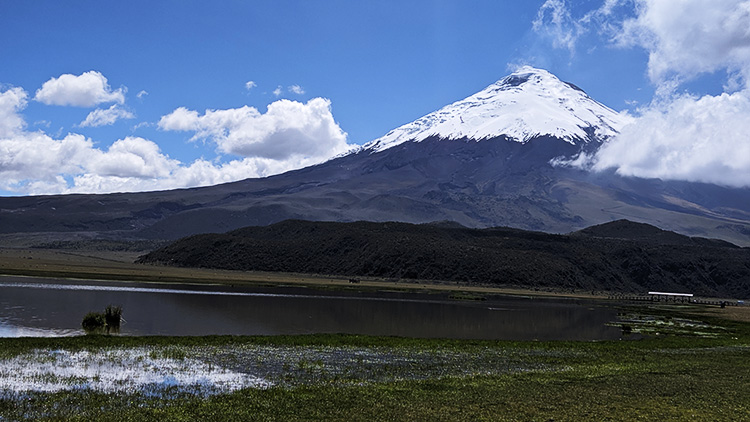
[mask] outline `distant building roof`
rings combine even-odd
[[[660,292],[648,292],[649,295],[668,296],[689,297],[693,297],[693,294],[680,293]]]

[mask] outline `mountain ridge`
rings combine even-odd
[[[248,271],[272,271],[430,280],[488,285],[622,292],[633,293],[654,290],[682,292],[708,296],[750,298],[750,249],[710,239],[691,238],[670,232],[668,236],[660,236],[664,231],[652,226],[645,229],[651,234],[643,239],[644,225],[616,222],[604,227],[562,235],[500,227],[478,229],[430,224],[414,224],[398,222],[318,222],[288,220],[267,226],[243,228],[220,234],[204,234],[187,237],[141,257],[140,263]],[[631,239],[594,236],[613,229],[622,232],[629,227],[637,229]]]

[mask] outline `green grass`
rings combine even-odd
[[[339,421],[400,420],[578,421],[637,420],[735,421],[750,420],[750,324],[704,319],[709,325],[721,327],[716,336],[704,337],[687,334],[683,330],[634,341],[580,342],[516,342],[437,340],[337,335],[258,337],[123,337],[93,336],[47,339],[0,339],[0,360],[37,350],[89,350],[143,347],[153,350],[154,356],[179,360],[194,357],[196,350],[237,351],[256,348],[328,352],[367,350],[387,356],[422,356],[416,364],[400,365],[388,361],[341,377],[330,362],[306,355],[283,366],[291,381],[266,389],[245,389],[206,397],[174,389],[153,396],[139,391],[124,393],[103,393],[84,390],[11,396],[0,394],[0,419],[59,420],[328,420]],[[253,365],[264,365],[273,357],[253,360]],[[239,361],[233,365],[248,365]]]

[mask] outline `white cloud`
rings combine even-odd
[[[278,100],[268,106],[267,112],[263,114],[253,107],[246,106],[234,109],[218,110],[208,110],[202,115],[182,107],[161,118],[158,126],[163,130],[195,131],[194,139],[207,139],[216,143],[219,151],[236,155],[286,161],[301,158],[316,160],[323,160],[346,151],[350,148],[346,141],[346,135],[334,120],[331,112],[329,99],[315,98],[304,104],[299,102],[287,100]]]
[[[115,104],[114,104],[107,109],[97,109],[89,113],[83,122],[78,125],[81,127],[95,127],[107,125],[111,125],[119,119],[132,119],[136,116],[131,112],[122,108]]]
[[[191,131],[198,130],[199,112],[190,110],[184,107],[179,107],[168,115],[162,116],[157,125],[163,130],[178,131]]]
[[[615,169],[619,174],[638,177],[705,182],[731,186],[750,186],[750,86],[750,0],[682,0],[678,4],[663,0],[606,0],[603,5],[574,22],[585,30],[593,29],[608,36],[610,44],[624,48],[643,48],[648,54],[647,73],[656,90],[656,96],[652,103],[638,111],[639,116],[616,137],[612,139],[593,156],[583,156],[567,164],[596,170]],[[700,75],[720,71],[727,72],[724,94],[712,96],[675,95],[679,87]],[[563,17],[570,15],[567,5],[558,1],[551,1],[565,10],[558,12]]]
[[[131,127],[131,131],[133,131],[133,132],[141,128],[147,127],[151,127],[155,126],[155,124],[150,122],[139,122]]]
[[[278,97],[283,93],[282,88],[281,86],[277,86],[277,88],[272,92],[274,96]]]
[[[169,177],[172,171],[178,168],[181,163],[162,154],[157,144],[151,141],[138,137],[127,137],[113,143],[106,152],[97,149],[92,151],[93,160],[85,165],[87,171],[100,176],[114,176],[126,178],[130,177],[141,178],[162,178]]]
[[[300,86],[295,84],[288,87],[288,90],[292,93],[296,94],[301,95],[305,93],[304,89]]]
[[[23,119],[17,112],[25,108],[27,101],[28,94],[22,88],[14,87],[0,93],[0,139],[12,136],[25,128],[26,125]]]
[[[615,40],[621,45],[642,47],[649,52],[648,75],[657,88],[657,101],[642,111],[640,118],[598,152],[594,160],[594,169],[615,168],[618,173],[633,176],[696,181],[733,186],[750,186],[750,90],[746,84],[750,75],[750,1],[730,0],[683,0],[678,8],[668,2],[652,0],[640,0],[634,18],[625,20]],[[681,83],[701,74],[725,70],[730,75],[724,88],[730,91],[716,96],[671,95]]]
[[[257,86],[256,82],[255,82],[251,80],[245,83],[245,87],[248,91]]]
[[[63,181],[59,184],[37,185],[33,193],[48,193],[53,192],[76,193],[126,192],[138,191],[150,191],[214,185],[255,177],[261,177],[281,173],[288,170],[285,163],[273,160],[253,158],[246,158],[220,164],[201,159],[196,160],[188,165],[183,163],[171,168],[168,173],[153,177],[131,176],[124,176],[117,174],[99,174],[92,172],[81,173],[73,177],[72,186],[67,186]],[[301,167],[312,164],[302,161],[297,165]]]
[[[636,16],[625,20],[614,38],[617,44],[623,46],[637,46],[645,49],[649,52],[648,70],[651,80],[657,84],[674,77],[689,79],[699,74],[721,70],[740,72],[747,78],[748,65],[750,61],[750,0],[683,0],[677,5],[669,1],[657,0],[637,0]]]
[[[580,23],[572,18],[567,2],[564,0],[546,0],[538,11],[536,19],[532,23],[534,31],[542,35],[550,40],[555,48],[564,48],[573,53],[575,49],[576,42],[584,29]]]
[[[731,186],[750,186],[750,118],[750,98],[746,92],[696,98],[689,96],[680,97],[662,108],[653,107],[645,111],[634,124],[626,126],[618,137],[601,147],[588,164],[595,170],[614,168],[620,175],[712,183]]]
[[[138,99],[142,99],[145,96],[149,95],[148,91],[142,90],[136,94],[136,96]]]
[[[127,88],[123,87],[113,91],[109,85],[107,79],[100,73],[96,71],[89,71],[78,76],[70,74],[64,74],[57,78],[52,78],[43,84],[42,88],[37,91],[34,99],[48,105],[56,105],[84,107],[93,107],[102,103],[117,103],[122,104],[125,100],[124,95]]]
[[[157,190],[209,185],[260,176],[258,169],[251,160],[246,163],[234,162],[218,166],[201,159],[186,165],[163,154],[154,142],[139,137],[129,137],[117,141],[105,150],[96,148],[91,140],[79,134],[70,134],[62,139],[55,139],[41,132],[24,132],[10,138],[0,139],[0,190],[29,194],[92,193]]]
[[[269,105],[267,113],[261,114],[251,107],[206,112],[203,116],[181,107],[159,121],[161,129],[196,131],[196,137],[206,137],[227,149],[262,153],[222,163],[199,159],[189,163],[183,163],[164,154],[156,143],[140,137],[126,137],[115,142],[106,149],[96,147],[94,141],[79,134],[72,133],[58,139],[41,131],[29,132],[20,113],[27,104],[27,93],[19,87],[0,92],[0,190],[29,194],[96,193],[158,190],[211,185],[255,177],[263,177],[318,163],[349,148],[345,141],[346,136],[332,119],[329,100],[315,99],[305,104],[284,100]]]
[[[41,132],[17,133],[14,137],[0,139],[0,189],[25,192],[30,188],[24,186],[34,182],[50,184],[59,181],[63,174],[76,174],[82,171],[82,165],[87,162],[92,156],[93,143],[81,135],[71,134],[60,140],[56,140]]]

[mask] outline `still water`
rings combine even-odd
[[[621,330],[604,324],[617,320],[617,310],[600,304],[585,301],[494,296],[482,301],[453,300],[446,294],[351,291],[324,291],[293,287],[252,287],[127,283],[0,276],[0,337],[83,335],[80,325],[83,316],[90,311],[102,312],[108,304],[122,305],[124,322],[121,328],[121,335],[207,335],[211,334],[256,335],[334,333],[443,338],[527,340],[585,340],[618,339]]]

